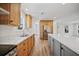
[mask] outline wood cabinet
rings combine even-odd
[[[26,56],[30,55],[31,52],[34,45],[34,35],[33,35],[29,37],[19,44],[17,46],[16,51],[16,55],[19,56]]]
[[[17,51],[16,52],[18,56],[28,55],[28,38],[26,42],[26,40],[21,43],[18,45],[17,46]]]
[[[7,15],[0,15],[0,24],[10,25],[17,26],[19,25],[20,15],[20,4],[18,3],[0,3],[0,7],[8,11],[10,13]]]
[[[0,14],[0,24],[5,24],[5,25],[9,24],[10,15],[6,15]],[[0,3],[0,8],[2,8],[8,11],[9,13],[10,11],[10,4],[8,3]]]
[[[2,8],[10,12],[10,3],[0,3],[0,8]]]
[[[25,19],[27,20],[25,20],[27,28],[32,28],[32,16],[27,14],[26,13]]]
[[[9,20],[10,25],[17,26],[19,25],[20,15],[20,4],[18,3],[19,4],[15,3],[12,3],[10,7],[11,8],[10,11],[10,22]]]

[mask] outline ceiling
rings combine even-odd
[[[61,18],[65,16],[70,16],[72,14],[76,14],[77,13],[78,15],[79,11],[79,4],[77,3],[68,3],[64,4],[58,3],[23,3],[22,5],[21,3],[21,8],[23,12],[27,14],[31,14],[34,20],[48,19],[56,19]]]

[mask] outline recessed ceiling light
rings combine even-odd
[[[28,11],[27,7],[26,10],[27,11]]]
[[[57,17],[52,17],[55,19]]]
[[[67,3],[62,3],[62,5],[65,5]]]

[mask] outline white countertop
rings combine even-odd
[[[78,54],[79,54],[79,38],[71,37],[67,37],[69,36],[65,37],[67,36],[63,37],[58,35],[58,36],[55,34],[48,34],[48,35],[57,40],[64,45],[70,49]]]
[[[23,35],[23,30],[20,30],[16,27],[9,26],[5,25],[0,25],[0,44],[2,45],[6,44],[11,45],[16,45],[20,43],[24,40],[28,38],[29,37],[34,34],[32,30],[33,29],[26,29],[24,30],[24,34],[28,34],[29,35],[25,37],[21,37],[22,33]]]
[[[16,45],[20,43],[32,35],[34,34],[32,33],[27,36],[25,37],[11,37],[13,36],[9,37],[0,37],[0,45],[6,45],[4,44],[11,45]]]

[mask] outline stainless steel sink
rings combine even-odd
[[[30,34],[24,34],[19,37],[25,37],[29,35]]]

